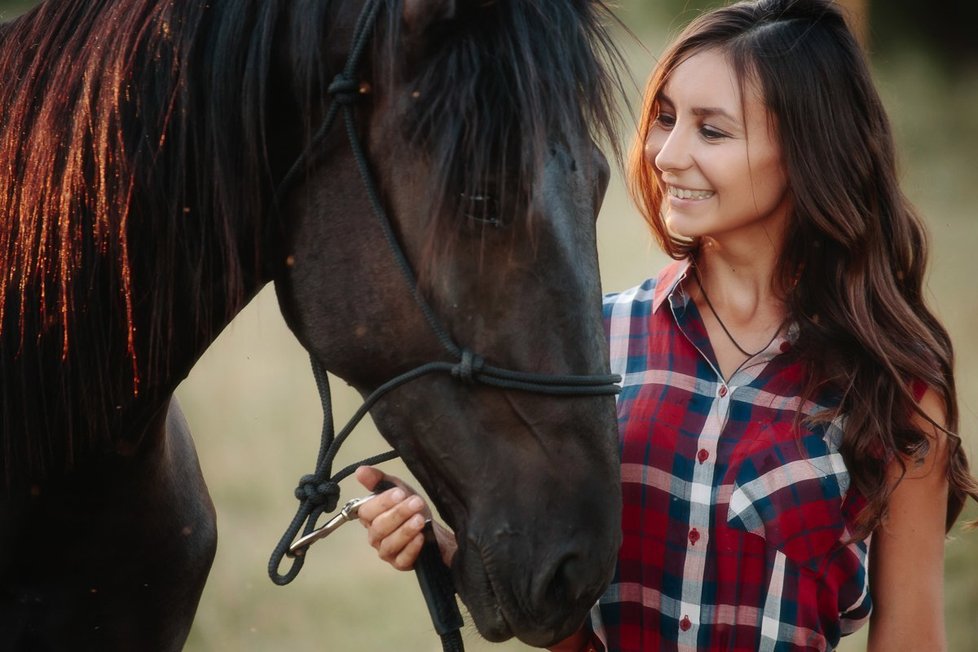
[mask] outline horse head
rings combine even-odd
[[[598,52],[607,42],[596,18],[599,4],[585,1],[493,3],[438,0],[383,2],[369,43],[352,46],[362,2],[332,2],[322,21],[296,6],[290,18],[293,35],[315,33],[328,50],[318,63],[310,63],[302,38],[294,37],[283,60],[299,93],[294,136],[305,143],[338,103],[356,105],[347,126],[341,117],[313,143],[280,200],[282,250],[274,281],[285,320],[314,359],[366,395],[396,375],[431,361],[457,361],[456,374],[426,375],[385,395],[371,411],[378,428],[405,461],[457,535],[460,546],[452,570],[458,591],[484,638],[499,641],[515,635],[530,645],[548,645],[573,631],[609,581],[619,542],[620,507],[614,402],[609,396],[563,397],[470,383],[481,365],[554,376],[606,373],[607,349],[601,318],[594,222],[608,182],[609,167],[594,140],[612,121],[610,83]],[[377,211],[359,169],[364,165],[377,183]],[[363,145],[364,160],[358,161],[346,139],[350,130]],[[350,48],[363,46],[363,58],[350,70]]]

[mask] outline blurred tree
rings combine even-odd
[[[870,45],[873,52],[898,53],[913,50],[923,51],[950,71],[967,71],[978,63],[978,39],[975,35],[975,27],[978,23],[978,3],[973,0],[936,0],[932,2],[917,0],[836,0],[850,15],[854,31],[864,44]],[[616,3],[627,11],[633,25],[657,23],[672,29],[678,28],[706,9],[729,4],[732,0],[620,0]]]
[[[939,0],[935,2],[922,2],[918,0],[888,0],[873,4],[870,15],[874,44],[882,49],[899,52],[909,47],[924,48],[951,71],[963,70],[978,62],[978,39],[975,35],[975,26],[978,22],[978,4],[972,0]]]
[[[25,11],[38,4],[41,0],[0,0],[0,20],[6,20],[16,16]]]

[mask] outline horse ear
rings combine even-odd
[[[442,22],[447,22],[456,16],[456,0],[403,0],[403,18],[406,31],[416,38],[426,33],[430,27]]]

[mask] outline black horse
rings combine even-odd
[[[594,224],[609,173],[594,140],[612,131],[614,82],[602,3],[590,0],[378,0],[296,0],[49,0],[0,30],[0,469],[0,646],[4,649],[178,650],[186,639],[216,547],[215,517],[188,428],[172,395],[216,336],[266,283],[274,281],[285,320],[314,360],[367,394],[394,376],[432,360],[450,361],[463,378],[478,380],[481,365],[565,376],[601,373],[607,364],[600,314]],[[610,397],[568,398],[459,382],[447,374],[430,374],[390,392],[373,407],[374,421],[431,496],[461,544],[451,573],[482,635],[545,646],[575,628],[608,581],[619,542],[615,413]],[[391,215],[391,233],[412,269],[402,274],[360,175],[362,167],[378,180],[377,204]],[[428,305],[450,339],[479,354],[452,360],[419,305]],[[363,141],[367,159],[356,161],[346,136]],[[369,41],[357,36],[360,15],[374,28]],[[333,115],[337,106],[353,107],[349,125]]]

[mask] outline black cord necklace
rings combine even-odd
[[[725,334],[733,344],[738,351],[749,358],[753,358],[768,348],[778,335],[783,327],[783,322],[777,328],[769,341],[759,350],[753,353],[746,350],[738,343],[717,313],[699,277],[698,271],[694,268],[693,271],[694,278],[709,309]]]

